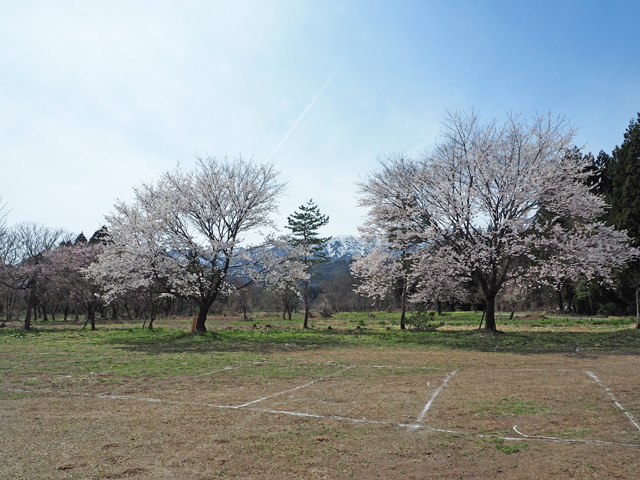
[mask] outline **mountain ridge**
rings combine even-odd
[[[368,254],[374,247],[374,242],[367,242],[354,235],[339,235],[331,238],[327,243],[324,249],[324,253],[329,259],[333,260],[344,259],[348,260],[354,257]]]

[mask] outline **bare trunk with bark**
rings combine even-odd
[[[636,299],[636,312],[637,324],[635,328],[640,329],[640,288],[637,288],[636,291],[635,295]]]
[[[487,294],[485,294],[486,308],[485,325],[485,329],[495,331],[497,330],[495,319],[495,305],[496,293],[490,292]]]
[[[406,330],[405,321],[407,301],[407,290],[408,284],[406,276],[403,280],[402,294],[401,299],[401,311],[400,326],[401,330]]]
[[[310,311],[309,300],[309,280],[305,281],[305,313],[303,325],[303,329],[307,329],[308,327],[308,320]]]

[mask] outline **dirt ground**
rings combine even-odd
[[[236,478],[247,479],[399,478],[416,479],[526,478],[547,479],[636,479],[640,470],[640,357],[628,355],[534,354],[526,355],[492,352],[355,348],[292,352],[285,359],[275,355],[269,361],[233,365],[192,376],[168,376],[163,379],[96,378],[91,375],[63,375],[29,385],[28,378],[4,378],[0,395],[0,479],[103,479],[107,478],[192,479]]]

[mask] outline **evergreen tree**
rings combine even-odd
[[[609,222],[620,229],[625,229],[635,246],[640,246],[640,112],[635,121],[631,121],[627,130],[624,135],[624,140],[622,145],[616,147],[612,153],[608,172],[612,181],[609,203],[611,207],[609,214]]]
[[[92,245],[95,244],[101,243],[102,244],[106,244],[108,237],[109,233],[108,232],[108,228],[105,226],[103,226],[95,232],[89,240],[88,243]]]
[[[310,199],[306,205],[301,205],[298,210],[288,217],[288,224],[286,228],[292,231],[291,242],[294,246],[303,246],[307,252],[301,260],[309,266],[329,260],[324,251],[327,243],[332,237],[319,237],[318,230],[329,223],[329,216],[320,213],[318,206]],[[306,280],[304,290],[305,314],[303,328],[308,328],[309,308],[309,280]]]
[[[607,222],[617,228],[626,230],[633,246],[640,247],[640,112],[637,118],[631,121],[624,135],[623,143],[615,148],[610,156],[603,152],[599,154],[597,161],[601,174],[601,181],[599,187],[599,193],[604,196],[610,206],[605,218]],[[637,327],[640,328],[640,261],[636,260],[628,265],[620,274],[618,284],[618,292],[628,303],[630,298],[634,299],[637,319]]]
[[[88,241],[85,236],[83,232],[81,232],[76,238],[74,242],[74,244],[87,244]]]

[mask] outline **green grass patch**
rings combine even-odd
[[[494,441],[495,449],[503,453],[507,454],[511,454],[520,452],[528,447],[528,444],[525,442],[507,443],[502,439],[495,439]]]
[[[270,324],[248,322],[235,318],[216,318],[209,321],[210,331],[203,335],[194,335],[189,331],[190,323],[183,319],[158,320],[157,324],[166,326],[149,331],[119,323],[99,326],[97,331],[81,330],[79,325],[61,327],[50,322],[37,324],[34,331],[0,329],[0,375],[9,377],[13,375],[19,376],[24,385],[39,385],[67,376],[94,376],[104,382],[111,382],[121,378],[167,378],[183,375],[199,375],[205,372],[269,360],[275,352],[286,362],[287,355],[321,349],[378,348],[430,350],[434,349],[535,354],[559,353],[575,355],[603,352],[612,352],[636,355],[640,352],[640,331],[617,319],[595,321],[582,325],[578,331],[567,328],[539,331],[529,326],[528,320],[515,318],[517,329],[495,334],[477,330],[480,316],[479,312],[451,312],[441,317],[447,326],[457,324],[456,328],[427,332],[403,331],[393,324],[399,320],[399,313],[377,313],[337,314],[330,319],[314,320],[314,327],[304,330],[292,322],[278,322],[278,317],[263,317]],[[293,368],[281,370],[264,366],[254,370],[253,375],[294,377],[300,373]],[[520,402],[517,406],[506,403],[500,407],[507,411],[527,413],[540,407]],[[348,371],[344,374],[361,375],[365,373]],[[383,374],[402,374],[391,370]]]

